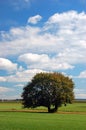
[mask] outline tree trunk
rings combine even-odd
[[[53,113],[57,112],[58,107],[56,103],[55,106],[52,110],[49,105],[48,107],[48,111],[49,113]]]
[[[55,112],[57,112],[58,106],[56,102],[55,107]]]
[[[51,109],[50,111],[50,106],[48,106],[48,111],[50,114]]]

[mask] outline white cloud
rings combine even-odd
[[[75,94],[75,98],[76,98],[79,99],[77,98],[82,99],[86,99],[86,89],[74,89]]]
[[[23,61],[28,64],[41,62],[42,63],[46,61],[47,62],[49,62],[49,57],[45,54],[38,55],[40,54],[27,53],[28,54],[24,54],[20,56],[19,55],[19,60]]]
[[[86,93],[80,93],[78,94],[79,93],[75,94],[75,98],[78,99],[86,99]]]
[[[86,25],[85,20],[86,22],[86,16],[85,12],[78,13],[75,11],[67,11],[69,12],[57,13],[50,17],[46,23],[46,26],[45,26],[47,30],[47,26],[49,28],[54,27],[52,26],[56,24],[57,26],[58,24],[57,28],[58,26],[61,30],[63,26],[63,30],[66,29],[72,29],[69,31],[75,31],[73,30],[74,28],[76,32],[78,29],[81,29],[81,27],[83,21],[85,25]],[[82,28],[86,27],[84,25],[84,27],[82,27]]]
[[[37,49],[37,46],[41,43],[39,43],[39,38],[36,37],[38,37],[37,35],[40,31],[40,29],[39,28],[35,28],[28,26],[24,27],[18,28],[13,28],[8,32],[10,33],[2,32],[1,31],[1,36],[3,40],[0,42],[0,55],[1,57],[5,56],[5,57],[9,55],[17,55],[28,51],[29,49],[34,51],[36,46]],[[40,37],[40,42],[41,42],[42,39]],[[33,37],[34,35],[34,39]]]
[[[74,47],[70,48],[67,48],[58,54],[57,57],[58,60],[66,62],[71,64],[75,64],[78,63],[76,64],[81,63],[86,63],[86,60],[84,59],[86,59],[84,54],[86,53],[85,51],[85,47],[84,49],[81,53],[80,50],[77,46],[77,48],[72,48]]]
[[[2,39],[0,43],[0,56],[2,57],[6,57],[14,55],[18,56],[20,60],[26,63],[28,67],[28,68],[33,69],[52,70],[66,69],[70,69],[74,68],[75,65],[79,63],[82,64],[86,64],[86,57],[85,59],[86,53],[86,15],[84,12],[80,13],[78,13],[75,11],[68,11],[70,12],[58,13],[57,13],[50,17],[43,27],[32,27],[27,25],[23,27],[16,28],[12,28],[8,31],[10,32],[1,32],[1,39]],[[35,19],[35,16],[31,18]]]
[[[86,53],[86,15],[84,12],[80,13],[78,13],[75,11],[68,11],[70,12],[61,13],[57,13],[50,17],[48,21],[44,24],[43,28],[37,27],[33,27],[26,25],[28,26],[17,28],[13,28],[8,32],[1,32],[1,37],[2,41],[0,43],[0,55],[1,57],[5,57],[9,55],[18,55],[28,53],[42,54],[53,55],[54,60],[57,56],[57,61],[59,61],[61,63],[73,64],[82,63],[86,63],[86,57],[85,59]]]
[[[81,72],[79,76],[77,77],[80,78],[86,78],[86,70],[82,72]]]
[[[42,18],[42,16],[38,15],[31,17],[28,19],[28,23],[37,24]]]
[[[23,89],[24,85],[25,84],[17,84],[16,87],[22,87]]]
[[[13,99],[13,100],[17,99],[21,99],[21,95],[19,94],[15,95],[5,94],[0,94],[0,99],[4,100],[2,99],[6,100],[4,99],[8,100],[6,99],[11,100]]]
[[[0,85],[0,94],[2,93],[11,92],[9,91],[14,91],[14,89],[5,87],[1,87]]]
[[[68,69],[68,67],[73,68],[69,65],[64,63],[65,64],[59,64],[57,67],[55,63],[55,66],[51,67],[53,66],[51,64],[53,63],[49,64],[51,63],[48,64],[51,65],[50,67],[48,66],[46,67],[41,65],[42,64],[38,64],[34,66],[33,64],[33,68],[30,66],[27,67],[29,68],[25,70],[23,69],[24,70],[19,70],[14,74],[13,75],[11,74],[8,76],[6,76],[0,77],[0,81],[3,82],[8,82],[6,83],[13,82],[19,82],[19,84],[18,85],[14,85],[17,86],[23,87],[25,85],[21,84],[25,82],[30,82],[34,76],[35,75],[38,73],[44,72],[52,72],[52,71],[54,68],[58,69],[62,69],[62,67],[66,69]],[[46,68],[47,68],[47,71],[46,70],[45,68],[45,70],[41,69],[45,67]],[[38,65],[38,67],[36,66]]]
[[[31,81],[32,77],[37,73],[43,72],[47,72],[39,69],[27,69],[29,70],[25,70],[16,72],[16,74],[14,75],[7,76],[5,77],[7,82],[27,82]]]
[[[13,63],[9,60],[4,58],[0,58],[0,70],[5,70],[9,72],[16,70],[17,70],[17,64]]]
[[[44,54],[40,54],[42,55],[36,54],[29,53],[19,56],[19,60],[24,62],[29,66],[27,67],[31,69],[32,68],[44,69],[49,71],[50,70],[58,70],[63,69],[61,70],[66,69],[71,69],[75,67],[65,62],[61,62],[56,58],[50,58],[48,55]]]
[[[1,76],[0,77],[0,82],[5,82],[6,80],[6,78]]]

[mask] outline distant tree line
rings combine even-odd
[[[0,99],[0,102],[21,102],[23,100],[21,99]]]

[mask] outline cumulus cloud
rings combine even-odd
[[[24,54],[20,56],[19,55],[19,60],[23,61],[28,64],[29,64],[32,63],[30,64],[41,62],[41,63],[45,62],[49,62],[49,58],[48,55],[44,54],[38,55],[40,54],[27,53],[28,54]]]
[[[86,78],[86,70],[82,72],[81,72],[79,76],[77,77],[80,78]]]
[[[5,78],[7,82],[27,82],[31,81],[32,77],[36,74],[42,72],[46,72],[46,71],[38,69],[29,69],[25,70],[16,72],[16,74],[14,75],[6,76]]]
[[[79,13],[75,11],[68,11],[70,12],[58,13],[57,13],[53,15],[44,23],[43,27],[36,27],[27,25],[22,27],[12,28],[7,32],[3,31],[0,32],[0,39],[1,37],[0,44],[0,56],[5,58],[0,58],[1,59],[2,59],[4,63],[0,62],[1,64],[0,68],[6,70],[16,70],[17,66],[18,65],[7,59],[10,55],[18,57],[18,62],[24,62],[27,66],[28,71],[23,70],[22,66],[21,68],[21,72],[18,70],[16,74],[11,76],[7,78],[9,82],[11,77],[14,81],[18,81],[18,79],[21,81],[25,81],[29,80],[27,78],[28,74],[31,75],[30,80],[32,76],[32,72],[32,71],[37,70],[43,70],[50,71],[48,70],[55,71],[60,70],[73,69],[76,65],[77,64],[86,64],[86,18],[86,14],[83,12]],[[32,21],[36,20],[36,22],[38,21],[39,17],[39,15],[37,19],[34,15]],[[85,77],[85,72],[82,72],[79,77]],[[1,78],[2,81],[5,81],[5,78]]]
[[[17,70],[17,64],[13,63],[9,60],[4,58],[0,58],[0,70],[5,70],[9,72],[11,72]]]
[[[9,55],[22,55],[29,52],[29,53],[36,54],[44,54],[48,55],[48,60],[50,60],[50,56],[54,56],[52,57],[61,63],[65,63],[70,65],[80,63],[80,64],[85,63],[86,63],[86,57],[85,59],[86,53],[86,15],[84,12],[80,13],[78,13],[75,11],[68,11],[70,12],[58,13],[57,13],[50,17],[46,22],[43,27],[34,27],[26,25],[27,26],[17,28],[13,28],[8,32],[1,32],[1,39],[2,39],[0,43],[0,56],[2,57],[6,57]],[[33,18],[36,16],[32,17]]]
[[[57,58],[53,57],[55,58],[51,57],[49,57],[49,56],[45,54],[40,54],[42,55],[37,54],[27,53],[28,54],[24,54],[20,56],[19,55],[19,60],[24,62],[29,66],[27,67],[31,69],[32,68],[44,69],[49,71],[50,70],[58,70],[63,69],[61,70],[66,69],[71,69],[75,67],[65,62],[60,62]]]
[[[46,23],[46,24],[45,28],[46,26],[45,30],[46,29],[54,27],[55,24],[59,26],[55,26],[57,27],[64,30],[65,29],[71,29],[68,31],[73,31],[75,29],[76,32],[77,30],[81,29],[81,28],[82,23],[83,21],[86,26],[85,20],[86,22],[86,16],[85,12],[77,13],[79,12],[73,11],[69,11],[67,12],[59,13],[55,13],[54,15],[50,17]],[[83,29],[85,27],[84,25]],[[54,31],[56,31],[55,29]]]
[[[37,24],[42,18],[42,16],[38,15],[31,17],[28,19],[28,23],[35,24]]]
[[[81,63],[86,63],[85,57],[84,53],[85,55],[85,47],[84,49],[81,53],[80,50],[77,46],[77,50],[76,48],[67,48],[61,52],[57,55],[58,60],[66,62],[71,64],[75,64],[78,63],[76,64]]]

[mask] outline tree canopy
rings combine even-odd
[[[30,83],[29,83],[24,87],[22,95],[23,100],[23,104],[25,108],[34,108],[40,106],[44,106],[48,108],[48,112],[56,112],[61,105],[64,104],[66,105],[66,103],[72,103],[72,102],[74,98],[74,94],[73,90],[74,88],[74,84],[72,80],[72,79],[67,76],[62,75],[64,74],[58,73],[39,73],[35,75]],[[54,108],[51,108],[52,107]]]

